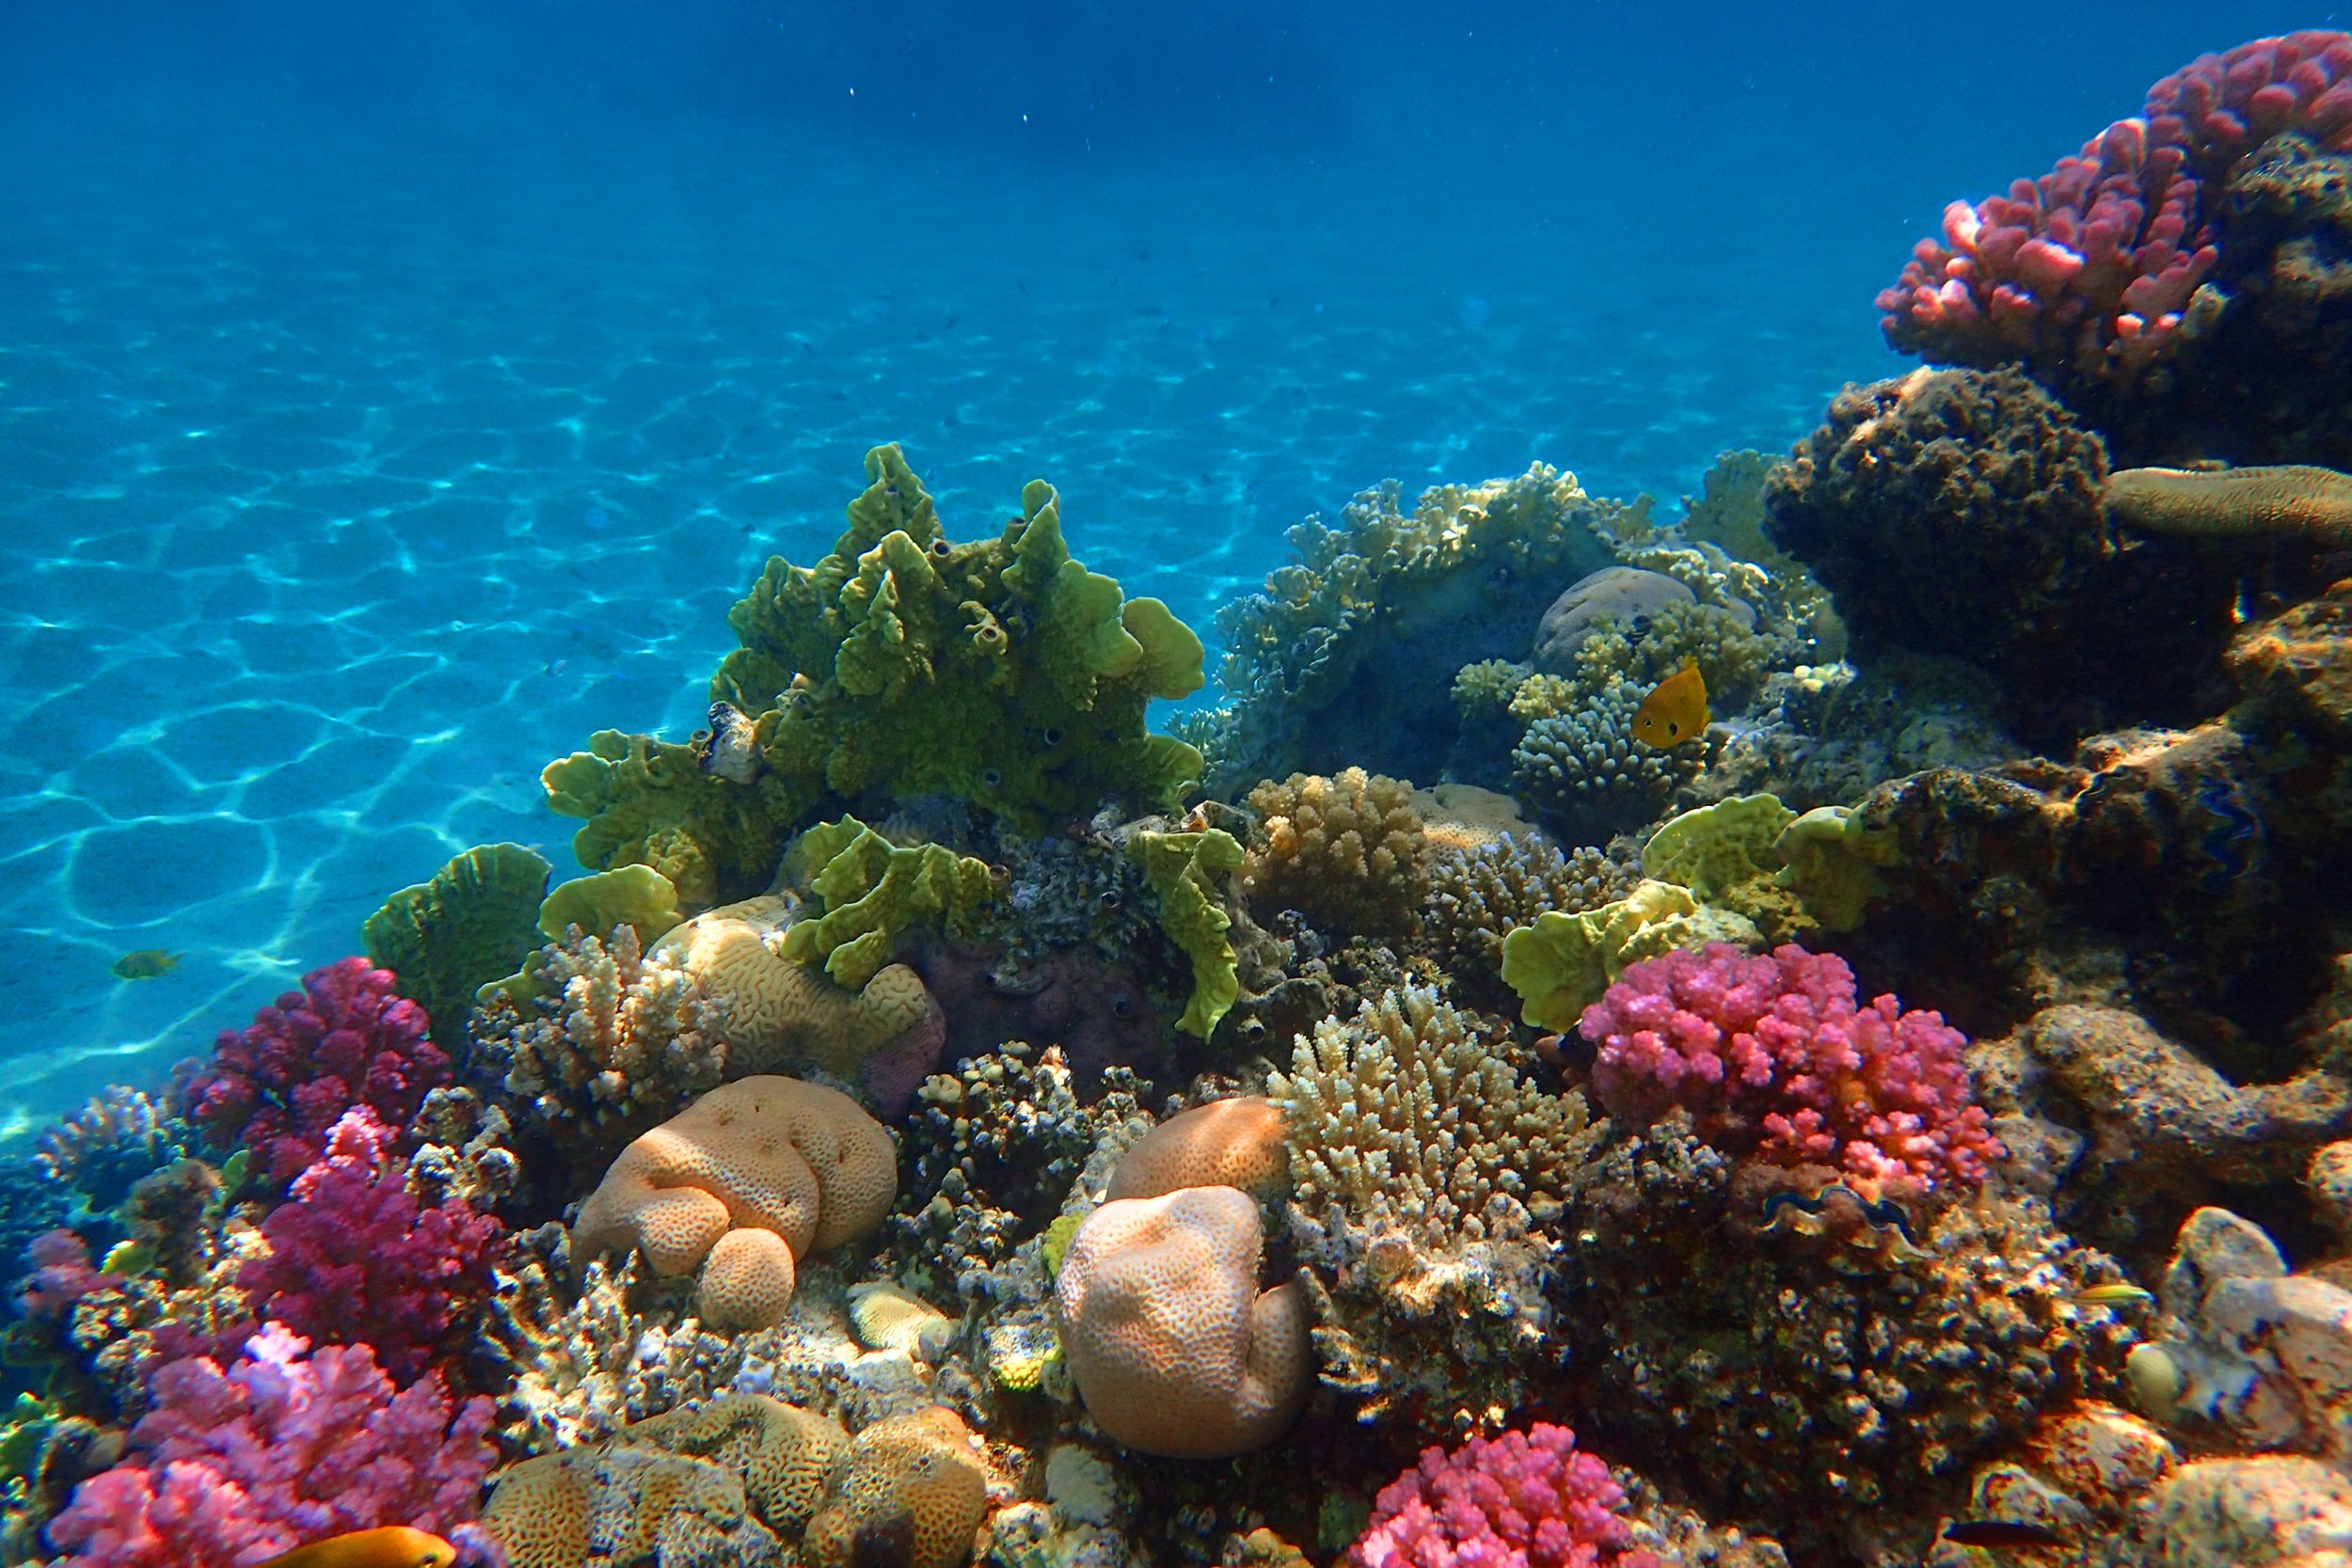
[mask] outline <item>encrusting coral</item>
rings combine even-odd
[[[1062,538],[1057,494],[1041,481],[1025,487],[1019,520],[998,536],[957,546],[943,533],[930,499],[895,445],[867,453],[868,489],[849,508],[849,526],[830,554],[805,569],[775,558],[728,619],[741,643],[712,678],[713,712],[750,726],[747,742],[718,768],[718,752],[606,731],[544,773],[549,802],[559,813],[587,819],[574,845],[584,864],[649,863],[668,876],[691,907],[741,898],[766,886],[790,835],[831,807],[868,808],[899,798],[944,792],[1030,828],[1087,815],[1113,797],[1168,809],[1202,767],[1197,750],[1144,727],[1149,700],[1188,696],[1201,682],[1200,641],[1156,599],[1124,600],[1117,583],[1073,562]]]
[[[582,1207],[571,1233],[574,1256],[582,1262],[609,1249],[641,1249],[658,1273],[674,1277],[700,1272],[696,1309],[714,1327],[743,1330],[779,1322],[794,1290],[797,1259],[867,1234],[879,1226],[896,1193],[895,1152],[883,1129],[849,1097],[828,1087],[780,1077],[755,1076],[709,1091],[678,1116],[630,1143]]]

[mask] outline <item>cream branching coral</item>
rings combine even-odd
[[[1599,1139],[1579,1093],[1549,1094],[1525,1078],[1503,1054],[1495,1029],[1440,1001],[1435,990],[1405,985],[1364,1004],[1353,1021],[1327,1020],[1296,1044],[1291,1072],[1272,1074],[1268,1093],[1289,1123],[1297,1194],[1291,1223],[1303,1253],[1333,1287],[1317,1338],[1327,1377],[1379,1408],[1399,1400],[1428,1407],[1427,1419],[1464,1428],[1479,1425],[1488,1409],[1513,1407],[1524,1392],[1524,1374],[1543,1365],[1552,1330],[1539,1282],[1553,1243],[1539,1224],[1557,1211],[1576,1165]]]
[[[1336,937],[1401,935],[1414,930],[1419,904],[1426,892],[1428,849],[1408,783],[1350,768],[1331,777],[1294,773],[1284,783],[1263,782],[1250,791],[1248,805],[1260,818],[1261,833],[1245,859],[1239,881],[1262,916],[1282,908],[1297,910],[1319,928]]]
[[[609,937],[575,935],[543,947],[538,962],[542,995],[519,999],[502,994],[477,1016],[477,1059],[512,1094],[525,1098],[542,1129],[570,1149],[614,1148],[723,1080],[729,1057],[718,1027],[719,1014],[692,974],[661,953],[643,954],[635,928],[623,923]]]

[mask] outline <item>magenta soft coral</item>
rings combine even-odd
[[[1598,1459],[1576,1450],[1574,1435],[1565,1428],[1537,1421],[1525,1433],[1510,1432],[1492,1439],[1474,1438],[1451,1455],[1436,1446],[1423,1450],[1419,1464],[1379,1492],[1369,1529],[1342,1559],[1343,1568],[1657,1568],[1659,1559],[1647,1550],[1629,1547],[1627,1524],[1618,1515],[1625,1495]]]
[[[478,1397],[455,1408],[436,1378],[397,1390],[365,1346],[310,1351],[307,1341],[274,1324],[248,1339],[242,1357],[227,1368],[205,1356],[168,1361],[151,1378],[153,1408],[130,1433],[131,1457],[82,1484],[46,1531],[64,1561],[88,1568],[249,1568],[298,1544],[349,1530],[402,1523],[446,1535],[475,1516],[482,1485],[497,1456],[486,1435],[494,1414],[489,1401]]]
[[[462,1340],[469,1315],[494,1289],[493,1267],[505,1249],[503,1226],[451,1196],[436,1208],[423,1208],[407,1185],[405,1164],[389,1157],[391,1135],[366,1109],[354,1109],[334,1125],[326,1152],[293,1182],[292,1200],[270,1212],[261,1227],[270,1252],[243,1265],[238,1280],[262,1316],[322,1342],[369,1344],[391,1375],[405,1382]]]
[[[2283,131],[2299,131],[2330,151],[2352,146],[2352,35],[2310,31],[2253,41],[2197,61],[2151,88],[2144,118],[2116,122],[2039,181],[2016,181],[2008,197],[1947,206],[1941,241],[1922,240],[1898,283],[1879,295],[1885,334],[1896,348],[1951,362],[1984,366],[2017,360],[2037,373],[2064,380],[2127,382],[2171,353],[2188,326],[2192,294],[2216,269],[2225,242],[2216,198],[2230,164],[2261,140]]]
[[[421,1006],[393,992],[394,975],[353,956],[305,975],[303,991],[284,993],[244,1031],[224,1031],[217,1039],[213,1062],[184,1082],[179,1092],[186,1112],[221,1147],[243,1144],[276,1180],[287,1180],[317,1158],[327,1130],[351,1107],[364,1105],[389,1127],[409,1127],[428,1091],[452,1082],[451,1060],[427,1037],[428,1020]]]
[[[1680,951],[1632,965],[1581,1019],[1581,1034],[1599,1048],[1593,1073],[1596,1093],[1610,1115],[1645,1125],[1677,1105],[1691,1110],[1700,1132],[1719,1147],[1778,1165],[1831,1167],[1872,1196],[1916,1197],[1947,1180],[1976,1184],[2003,1151],[1971,1096],[1961,1035],[1931,1010],[1904,1011],[1890,994],[1857,1007],[1855,976],[1842,958],[1788,945],[1758,958],[1722,942],[1699,952]]]

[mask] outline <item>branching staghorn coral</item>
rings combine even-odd
[[[1494,1027],[1440,1001],[1435,990],[1405,985],[1365,1003],[1354,1020],[1327,1019],[1297,1042],[1290,1072],[1271,1074],[1268,1091],[1289,1123],[1297,1192],[1291,1223],[1303,1255],[1316,1265],[1331,1296],[1316,1334],[1327,1379],[1366,1399],[1369,1412],[1405,1403],[1435,1430],[1465,1430],[1520,1402],[1527,1373],[1542,1366],[1553,1332],[1540,1285],[1553,1243],[1541,1229],[1568,1189],[1572,1168],[1598,1140],[1581,1095],[1543,1093],[1501,1053]]]
[[[1566,856],[1542,835],[1531,834],[1434,858],[1424,921],[1434,958],[1466,998],[1505,1012],[1518,1006],[1501,978],[1502,938],[1512,928],[1532,924],[1545,911],[1576,913],[1598,908],[1626,895],[1639,879],[1636,868],[1614,862],[1595,848],[1581,848]]]
[[[545,978],[556,994],[518,1002],[502,996],[482,1011],[477,1061],[507,1093],[524,1098],[548,1135],[572,1150],[609,1152],[723,1080],[727,1053],[718,1032],[719,1011],[686,970],[643,954],[634,928],[623,924],[609,940],[596,936],[572,937],[541,949]]]

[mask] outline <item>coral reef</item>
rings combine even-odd
[[[1531,721],[1512,752],[1514,789],[1535,809],[1540,818],[1573,845],[1604,843],[1613,834],[1639,830],[1663,814],[1675,791],[1698,772],[1699,762],[1683,747],[1661,752],[1634,739],[1631,721],[1648,690],[1613,673],[1605,684],[1578,697],[1563,711],[1544,713]],[[1529,702],[1523,688],[1515,708]]]
[[[398,990],[426,1009],[437,1045],[452,1051],[464,1042],[467,1020],[480,988],[514,972],[536,942],[532,934],[552,866],[535,851],[513,843],[475,847],[450,860],[429,881],[397,891],[361,925],[367,959],[395,975]],[[595,924],[587,928],[600,936],[611,927]]]
[[[727,1330],[773,1326],[792,1298],[798,1259],[869,1233],[879,1226],[896,1194],[895,1152],[883,1129],[848,1096],[820,1085],[770,1075],[736,1081],[704,1095],[683,1113],[629,1144],[581,1208],[572,1234],[572,1249],[582,1261],[612,1248],[638,1248],[660,1275],[675,1276],[699,1273],[695,1306],[706,1322]]]
[[[1315,1333],[1325,1378],[1377,1413],[1397,1406],[1425,1428],[1454,1431],[1520,1403],[1552,1330],[1539,1279],[1557,1243],[1545,1222],[1556,1217],[1573,1166],[1597,1140],[1580,1093],[1546,1094],[1502,1052],[1492,1026],[1442,1002],[1432,990],[1407,987],[1365,1003],[1353,1021],[1327,1019],[1298,1041],[1289,1072],[1270,1075],[1269,1094],[1289,1125],[1298,1191],[1290,1224],[1302,1257],[1330,1284]]]
[[[2198,471],[2166,468],[2130,468],[2109,474],[2105,490],[2106,504],[2115,520],[2147,533],[2195,537],[2256,539],[2265,541],[2303,539],[2336,547],[2352,545],[2352,475],[2308,465]]]
[[[1263,1243],[1258,1205],[1247,1195],[1229,1186],[1186,1187],[1156,1197],[1109,1200],[1092,1212],[1071,1241],[1057,1275],[1057,1309],[1064,1354],[1090,1417],[1116,1441],[1146,1453],[1185,1458],[1224,1458],[1263,1447],[1280,1435],[1302,1409],[1312,1379],[1308,1295],[1295,1281],[1262,1291],[1258,1280]]]
[[[260,1227],[269,1251],[245,1263],[238,1278],[261,1315],[316,1344],[368,1345],[385,1372],[405,1386],[431,1365],[464,1352],[504,1252],[503,1227],[453,1196],[425,1206],[408,1187],[406,1163],[389,1157],[393,1135],[365,1109],[354,1109],[334,1125],[321,1158],[293,1180],[289,1201],[272,1210]]]
[[[1176,1026],[1206,1040],[1240,995],[1234,949],[1227,934],[1233,924],[1216,883],[1247,863],[1241,844],[1222,829],[1206,831],[1167,833],[1141,831],[1132,841],[1132,851],[1159,904],[1162,928],[1190,961],[1193,980],[1190,995]]]
[[[805,569],[775,558],[728,618],[741,644],[712,678],[713,700],[752,723],[750,746],[723,771],[705,766],[719,753],[608,732],[545,772],[549,804],[586,822],[574,842],[581,863],[600,868],[641,862],[663,872],[693,908],[741,898],[766,886],[789,835],[832,806],[866,810],[892,799],[944,792],[1030,828],[1091,813],[1105,798],[1131,797],[1148,806],[1170,807],[1202,765],[1193,747],[1146,731],[1143,712],[1152,697],[1184,698],[1200,685],[1201,644],[1157,599],[1124,600],[1116,581],[1080,567],[1063,544],[1057,494],[1041,481],[1025,489],[1018,527],[961,546],[945,537],[929,497],[895,445],[867,453],[868,489],[849,508],[849,526],[828,556]]]
[[[2237,586],[2233,557],[2207,543],[2148,536],[2124,549],[2108,526],[2105,499],[2108,465],[2101,438],[2017,371],[1930,370],[1839,393],[1826,420],[1768,480],[1769,531],[1828,586],[1861,661],[1898,650],[1959,658],[1979,666],[1996,680],[2003,716],[2028,740],[2064,739],[2118,718],[2169,721],[2208,712]]]
[[[1502,940],[1501,978],[1520,998],[1522,1021],[1541,1030],[1568,1031],[1629,965],[1671,952],[1718,943],[1760,947],[1764,941],[1752,921],[1737,912],[1701,905],[1687,888],[1655,879],[1642,879],[1624,897],[1581,912],[1545,911],[1528,926],[1507,932]]]
[[[1386,1568],[1392,1564],[1429,1568],[1467,1568],[1472,1564],[1523,1564],[1530,1568],[1661,1568],[1655,1553],[1630,1545],[1629,1530],[1618,1515],[1626,1496],[1600,1461],[1576,1449],[1574,1434],[1565,1428],[1538,1421],[1525,1432],[1509,1432],[1492,1439],[1474,1437],[1452,1454],[1435,1447],[1424,1450],[1418,1465],[1379,1492],[1370,1528],[1341,1560],[1343,1568]]]
[[[1467,1002],[1502,1011],[1512,994],[1501,977],[1505,933],[1534,923],[1547,911],[1574,916],[1615,901],[1629,893],[1637,879],[1631,870],[1591,847],[1565,854],[1540,832],[1505,836],[1497,843],[1433,856],[1423,927],[1432,936],[1432,958]]]
[[[365,1346],[311,1350],[306,1340],[274,1325],[246,1340],[241,1356],[228,1365],[201,1356],[167,1362],[153,1372],[154,1408],[131,1431],[131,1457],[82,1484],[48,1530],[64,1561],[106,1568],[237,1568],[342,1531],[397,1523],[446,1534],[470,1518],[495,1453],[485,1435],[491,1421],[491,1402],[478,1398],[455,1406],[434,1377],[397,1390]]]
[[[1260,823],[1235,882],[1242,893],[1260,907],[1295,910],[1334,941],[1363,935],[1394,939],[1412,935],[1427,887],[1428,845],[1407,784],[1351,767],[1331,777],[1293,773],[1284,783],[1264,782],[1250,789],[1247,804]]]
[[[426,1093],[452,1081],[451,1059],[427,1037],[428,1020],[420,1006],[396,994],[394,975],[355,956],[305,975],[303,991],[284,993],[244,1031],[221,1033],[211,1063],[176,1085],[176,1099],[187,1119],[201,1126],[215,1148],[247,1147],[272,1180],[289,1181],[321,1155],[329,1130],[350,1109],[365,1106],[386,1127],[400,1131],[411,1125]]]

